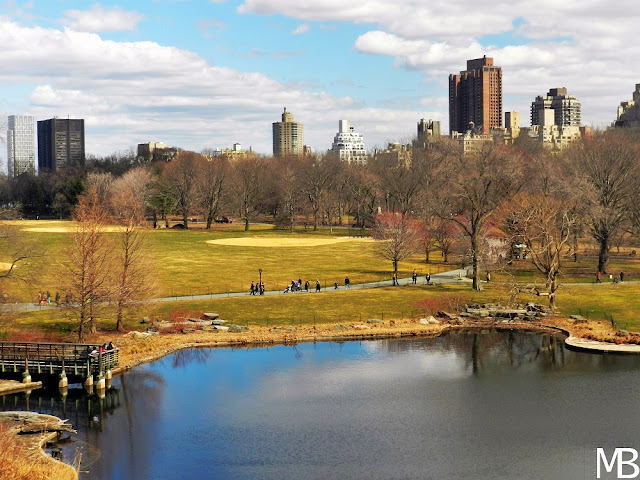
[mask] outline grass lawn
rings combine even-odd
[[[282,289],[293,279],[309,280],[313,287],[318,278],[324,287],[338,281],[341,286],[347,274],[353,285],[367,281],[390,281],[391,263],[375,255],[372,242],[357,239],[317,245],[319,239],[330,242],[348,234],[347,228],[335,229],[332,235],[327,228],[316,232],[299,229],[292,233],[264,225],[252,225],[249,232],[244,232],[241,225],[216,225],[215,230],[191,229],[187,231],[159,229],[148,232],[148,250],[155,263],[154,274],[159,284],[152,297],[191,295],[248,290],[251,281],[257,281],[259,267],[267,289]],[[511,281],[544,283],[544,278],[527,261],[517,261],[504,269],[492,271],[492,283],[479,292],[472,291],[469,286],[415,287],[386,288],[272,296],[227,298],[201,301],[187,301],[145,304],[126,315],[125,328],[141,330],[140,320],[143,316],[168,319],[174,314],[187,312],[196,315],[209,310],[219,313],[223,319],[240,324],[296,325],[316,322],[357,323],[371,318],[398,319],[434,313],[440,309],[452,311],[456,305],[475,302],[506,302]],[[617,327],[640,331],[640,283],[633,283],[640,275],[640,261],[627,250],[612,254],[611,272],[625,271],[625,284],[593,284],[596,259],[592,252],[582,255],[579,262],[564,261],[561,283],[582,285],[562,285],[558,293],[559,312],[566,315],[577,313],[593,319],[614,319]],[[65,271],[62,265],[70,235],[62,232],[71,222],[41,221],[36,224],[41,231],[24,233],[27,237],[39,240],[45,258],[33,283],[27,284],[4,281],[0,285],[2,292],[9,293],[9,301],[33,301],[39,290],[63,293]],[[38,334],[42,338],[74,340],[75,318],[61,309],[4,317],[0,330],[6,336]],[[432,273],[453,269],[458,265],[426,264],[422,255],[400,262],[400,276],[409,276],[415,267],[421,278],[428,272]],[[245,246],[206,243],[211,240],[249,239],[259,237],[261,246]],[[115,324],[113,312],[106,308],[98,327],[109,332]],[[546,297],[521,296],[517,301],[546,303]],[[281,247],[282,239],[303,245]],[[34,222],[23,222],[24,227],[32,227]]]
[[[391,262],[380,258],[374,253],[372,240],[356,238],[324,245],[314,245],[314,240],[339,240],[349,234],[347,228],[334,228],[334,234],[330,234],[328,227],[315,232],[298,229],[292,233],[265,225],[252,225],[249,232],[244,232],[242,225],[228,225],[217,225],[210,231],[199,228],[184,230],[152,229],[148,231],[148,250],[158,287],[150,296],[157,297],[248,291],[250,283],[259,279],[258,269],[262,269],[262,277],[267,289],[282,289],[294,279],[309,280],[313,285],[318,278],[323,285],[332,285],[336,280],[342,285],[345,277],[349,276],[352,284],[391,279]],[[33,280],[28,284],[4,281],[0,286],[1,292],[9,294],[9,302],[34,302],[39,291],[50,291],[52,298],[58,290],[63,298],[66,272],[64,265],[65,251],[70,243],[70,235],[63,232],[73,224],[64,221],[12,222],[27,229],[39,230],[23,232],[27,240],[37,240],[42,254],[41,263]],[[400,262],[400,276],[409,276],[415,267],[421,276],[446,270],[447,266],[436,264],[427,265],[420,255]],[[206,241],[239,238],[245,240],[253,237],[271,240],[271,246],[244,246],[211,244]],[[277,246],[282,240],[297,239],[298,246]],[[8,260],[0,253],[0,262]],[[114,239],[118,233],[109,233]],[[304,246],[306,240],[310,245]]]

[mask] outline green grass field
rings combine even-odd
[[[342,285],[345,276],[349,275],[352,285],[367,281],[390,280],[391,263],[375,255],[373,243],[355,239],[326,245],[281,247],[282,239],[292,239],[302,243],[347,236],[348,229],[335,229],[332,236],[326,228],[316,232],[297,230],[293,234],[267,225],[252,225],[248,233],[235,225],[218,225],[211,232],[196,228],[188,230],[149,230],[148,235],[148,251],[154,263],[153,270],[158,286],[152,297],[176,296],[241,291],[247,291],[251,281],[258,281],[258,268],[268,289],[281,289],[293,279],[309,280],[313,286],[318,278],[324,286],[337,281]],[[373,289],[272,296],[226,298],[202,301],[187,301],[145,304],[128,313],[125,323],[127,329],[141,329],[140,320],[143,316],[169,318],[174,314],[189,312],[195,315],[205,311],[216,311],[224,319],[241,324],[293,325],[316,322],[354,323],[373,318],[403,318],[433,313],[439,309],[453,310],[456,305],[478,301],[503,302],[508,298],[509,283],[513,281],[543,283],[544,279],[528,262],[518,261],[504,269],[494,271],[491,284],[478,293],[465,286],[379,288]],[[614,319],[617,327],[640,330],[640,283],[633,283],[640,275],[640,261],[624,250],[612,256],[611,272],[625,271],[625,284],[593,284],[596,259],[592,254],[582,255],[579,262],[565,261],[561,281],[565,283],[558,292],[558,306],[561,314],[579,313],[594,319]],[[12,302],[33,302],[39,290],[54,292],[63,289],[65,271],[62,265],[70,234],[56,231],[69,226],[69,222],[38,222],[45,231],[25,232],[26,237],[40,240],[44,257],[37,276],[28,284],[3,281],[0,286]],[[44,337],[60,335],[72,338],[75,325],[74,317],[61,309],[8,316],[0,331],[39,331]],[[415,267],[422,277],[426,272],[435,273],[456,268],[458,264],[426,264],[421,254],[400,263],[400,275],[409,277]],[[241,246],[210,244],[207,240],[260,238],[262,246]],[[100,328],[111,331],[115,323],[112,310],[108,307],[101,312]],[[522,304],[530,301],[545,303],[546,297],[528,297],[524,295],[518,299]]]

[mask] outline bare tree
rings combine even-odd
[[[549,298],[549,307],[555,310],[556,302],[556,292],[559,286],[558,279],[563,258],[571,252],[570,242],[573,228],[577,219],[576,210],[571,199],[539,194],[532,194],[521,192],[503,205],[501,209],[503,221],[508,227],[508,231],[513,237],[514,242],[525,244],[532,262],[538,270],[546,276],[546,286]]]
[[[420,234],[421,226],[409,215],[398,213],[386,213],[377,216],[375,222],[373,230],[373,237],[377,240],[376,245],[376,250],[381,257],[392,261],[393,265],[393,270],[397,275],[398,267],[398,262],[410,256],[419,251],[420,247]]]
[[[205,217],[206,229],[210,229],[212,224],[220,212],[221,204],[223,200],[223,195],[229,171],[229,167],[228,160],[224,157],[216,157],[212,159],[200,162],[200,170],[196,184],[196,189],[198,201]]]
[[[74,301],[73,306],[78,316],[78,339],[80,343],[84,342],[85,328],[88,322],[90,333],[96,333],[95,316],[97,305],[107,297],[112,269],[111,260],[112,246],[105,233],[108,220],[108,213],[98,199],[98,192],[93,188],[80,198],[73,215],[76,225],[75,230],[71,234],[71,244],[67,249],[67,259],[66,268],[69,273],[69,289]]]
[[[611,249],[614,241],[621,232],[626,219],[627,207],[636,193],[634,184],[639,172],[640,146],[630,141],[624,133],[613,131],[596,136],[593,140],[577,145],[568,151],[566,156],[572,168],[572,182],[577,186],[575,194],[584,204],[591,234],[599,246],[598,261],[598,271],[606,273]]]
[[[199,172],[201,171],[202,162],[206,161],[202,155],[192,152],[183,151],[177,154],[171,162],[165,166],[164,173],[164,177],[173,194],[174,204],[177,213],[181,215],[184,228],[188,228],[188,223],[189,215],[194,207],[196,195],[195,188]]]
[[[263,161],[257,157],[247,157],[234,162],[233,167],[233,175],[232,179],[233,187],[240,210],[244,219],[245,231],[249,230],[250,217],[254,213],[261,198],[263,187],[262,182],[263,178],[262,174],[262,170],[265,166]]]
[[[480,290],[480,264],[483,230],[487,221],[504,199],[508,198],[515,194],[521,186],[521,172],[517,152],[507,147],[491,144],[480,151],[473,154],[466,155],[461,152],[450,155],[442,163],[436,176],[441,182],[438,188],[439,192],[433,196],[439,201],[434,209],[435,213],[442,218],[451,220],[458,224],[470,243],[470,251],[473,270],[473,290]]]
[[[323,206],[324,197],[332,184],[336,179],[340,167],[338,159],[332,155],[321,158],[316,156],[303,159],[303,167],[301,170],[301,188],[308,200],[314,217],[314,231],[318,230],[319,218],[319,214]]]
[[[146,196],[151,180],[148,171],[142,168],[138,168],[128,172],[113,183],[111,195],[111,205],[115,219],[121,228],[117,235],[118,240],[114,255],[114,286],[116,306],[116,327],[117,331],[123,331],[123,310],[142,298],[151,291],[154,285],[150,259],[147,253],[147,243],[145,213],[147,201]]]

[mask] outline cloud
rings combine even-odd
[[[304,34],[310,31],[312,27],[308,24],[305,23],[300,25],[290,33],[293,35],[299,35]]]
[[[100,4],[95,4],[88,10],[67,10],[64,17],[60,22],[64,25],[73,30],[80,32],[103,32],[126,31],[135,29],[138,23],[145,18],[143,15],[133,11],[126,11],[117,6],[110,8],[103,8]]]
[[[214,38],[218,36],[221,30],[225,29],[228,25],[224,22],[218,20],[212,19],[204,19],[196,22],[196,26],[201,33],[203,37],[210,39]]]
[[[228,147],[237,142],[265,154],[271,154],[271,123],[278,120],[285,105],[305,126],[305,143],[320,151],[330,148],[340,118],[350,119],[370,147],[414,133],[420,111],[366,108],[350,97],[335,97],[307,86],[283,84],[261,73],[244,72],[211,64],[192,52],[151,42],[119,42],[102,39],[98,34],[64,29],[27,27],[0,17],[0,43],[5,47],[4,67],[0,72],[0,84],[34,85],[27,110],[39,119],[59,117],[85,118],[88,153],[105,154],[151,140],[156,140],[194,150],[210,147]],[[8,103],[7,110],[15,110],[16,105]]]
[[[441,98],[446,100],[448,74],[466,70],[466,60],[486,55],[494,58],[495,63],[503,68],[504,110],[521,111],[521,117],[526,120],[533,97],[546,93],[549,88],[565,86],[582,101],[582,117],[585,124],[604,125],[614,120],[616,108],[620,101],[627,100],[640,76],[640,64],[631,60],[637,57],[637,45],[629,39],[636,38],[640,15],[635,0],[626,0],[610,3],[603,0],[541,0],[537,2],[515,0],[506,8],[498,8],[493,0],[435,0],[427,3],[422,0],[407,0],[399,4],[394,0],[353,0],[345,4],[336,0],[300,0],[293,4],[287,0],[246,0],[238,8],[239,13],[268,15],[279,14],[306,22],[349,22],[363,25],[364,31],[354,41],[355,50],[365,54],[393,57],[395,67],[423,73],[426,82],[440,85]],[[446,109],[440,117],[446,122]]]

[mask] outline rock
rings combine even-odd
[[[278,327],[276,328],[272,328],[271,331],[275,333],[295,332],[295,328],[293,327]]]
[[[456,316],[447,312],[443,311],[438,311],[437,314],[438,317],[443,317],[451,320],[452,319],[456,318]]]
[[[587,323],[587,319],[580,315],[571,315],[569,318],[575,321],[573,322],[575,323]]]
[[[211,321],[211,325],[222,325],[228,322],[226,320],[216,319]]]
[[[623,336],[627,336],[628,333],[627,330],[621,329],[620,328],[619,333]]]
[[[337,324],[339,325],[335,325],[332,329],[334,331],[341,331],[348,330],[348,327],[345,326],[341,324]]]
[[[221,331],[229,331],[231,327],[219,325],[213,325],[212,328],[212,330]]]
[[[378,319],[368,319],[367,322],[369,324],[378,324],[383,323],[382,320]]]
[[[233,324],[229,324],[228,327],[230,333],[236,333],[245,332],[249,329],[245,326]]]
[[[197,332],[196,331],[196,329],[192,328],[183,328],[182,331],[183,334],[188,334]]]
[[[143,324],[150,323],[150,321],[149,317],[145,316],[146,317],[143,317],[140,323]]]
[[[351,328],[358,330],[363,330],[370,329],[370,326],[365,324],[355,324],[351,325]]]
[[[202,320],[207,320],[209,321],[216,320],[219,318],[219,314],[215,313],[203,313],[201,317]]]
[[[432,316],[427,317],[429,318],[423,318],[419,319],[419,323],[424,324],[440,324],[441,322]]]
[[[151,335],[151,333],[146,332],[132,331],[126,334],[136,340],[143,340],[149,338]]]

